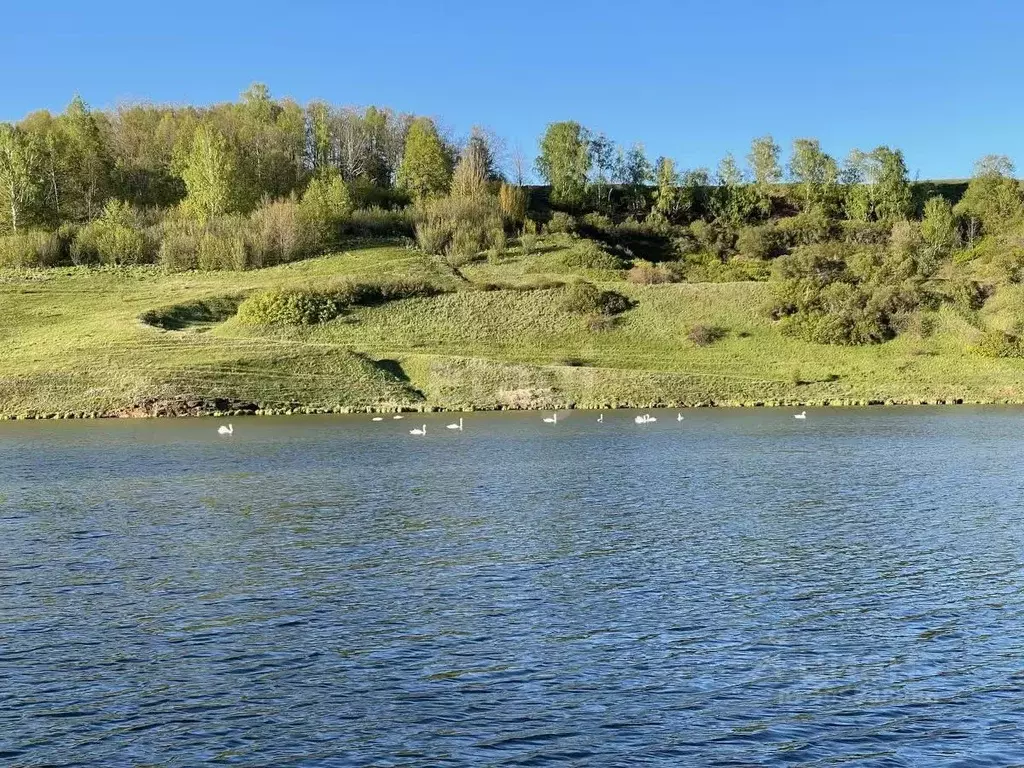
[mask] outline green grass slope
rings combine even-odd
[[[562,310],[563,289],[481,290],[483,283],[519,284],[581,277],[561,264],[557,241],[537,256],[514,254],[495,264],[482,263],[462,269],[463,279],[416,251],[390,246],[368,247],[269,269],[248,272],[166,274],[155,268],[110,270],[76,269],[0,273],[0,415],[137,415],[195,410],[240,410],[555,407],[746,404],[1024,400],[1024,366],[1020,361],[985,357],[974,351],[978,323],[946,308],[930,317],[930,333],[906,333],[890,343],[863,348],[813,345],[781,335],[763,310],[770,287],[762,283],[689,283],[649,286],[627,285],[616,272],[585,275],[637,302],[608,329],[593,330],[586,318]],[[232,315],[240,299],[254,290],[316,286],[338,278],[382,275],[426,279],[445,285],[449,293],[361,308],[320,326],[261,329],[241,325]],[[994,326],[1024,303],[1018,292],[1008,291],[986,307],[984,321]],[[722,328],[725,336],[710,346],[697,346],[686,337],[695,324]]]

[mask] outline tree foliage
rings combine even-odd
[[[412,122],[407,135],[403,157],[398,173],[398,184],[416,199],[424,199],[444,194],[448,191],[452,178],[452,165],[451,158],[432,120],[428,118],[418,118]]]
[[[592,162],[589,135],[579,123],[568,121],[549,124],[540,144],[540,153],[536,162],[537,170],[550,186],[552,202],[572,208],[580,206],[585,200],[588,178]]]

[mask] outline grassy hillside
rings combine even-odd
[[[76,268],[0,273],[0,414],[9,416],[142,414],[218,410],[565,407],[896,401],[1024,401],[1024,362],[986,357],[973,350],[980,330],[949,306],[932,314],[928,334],[910,332],[882,345],[851,347],[815,345],[782,335],[763,311],[769,287],[766,283],[682,283],[647,286],[627,284],[618,273],[588,272],[588,278],[628,296],[636,304],[610,327],[594,330],[586,317],[563,311],[565,289],[549,285],[582,276],[560,265],[565,241],[553,238],[535,255],[510,254],[498,263],[482,262],[463,268],[461,279],[430,256],[395,246],[367,247],[260,271],[168,274],[154,267],[109,270]],[[341,277],[392,275],[430,280],[449,291],[433,298],[415,298],[360,308],[319,326],[261,329],[243,325],[232,315],[240,297],[259,289],[314,287]],[[1018,316],[1024,295],[1014,286],[987,303],[983,322],[997,328],[1003,316]],[[687,339],[695,325],[719,328],[723,337],[706,347]],[[535,290],[512,289],[532,282],[543,286]]]

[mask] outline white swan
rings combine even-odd
[[[218,434],[223,435],[227,435],[229,436],[233,434],[233,424],[228,424],[227,426],[221,425],[218,429]]]
[[[647,423],[652,423],[657,421],[657,418],[649,415],[647,413],[646,418]]]
[[[603,423],[603,414],[600,414],[597,420],[598,423]]]
[[[799,414],[794,415],[795,420],[796,419],[804,420],[807,418],[806,411],[803,411]]]
[[[639,424],[643,424],[652,423],[657,421],[657,419],[649,414],[645,414],[643,415],[639,415],[634,418],[635,423]]]
[[[395,420],[400,420],[404,418],[402,415],[398,414],[391,417]]]
[[[373,417],[370,421],[377,422],[383,421],[383,417],[378,417],[380,416],[376,417]]]
[[[411,435],[426,435],[426,428],[425,423],[421,428],[409,430]]]
[[[684,416],[680,413],[677,413],[677,422],[681,422],[684,420]]]
[[[460,417],[458,423],[448,424],[446,428],[450,430],[454,430],[463,431],[463,419],[464,418]]]
[[[543,423],[548,423],[557,424],[557,413],[554,413],[552,417],[547,417],[543,418]]]

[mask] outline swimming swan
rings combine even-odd
[[[635,417],[634,421],[638,424],[643,424],[652,423],[657,421],[657,419],[649,414],[643,414]]]
[[[402,415],[398,414],[399,415],[394,415],[392,418],[395,420],[400,420],[404,418]]]
[[[463,419],[464,418],[460,417],[458,423],[448,424],[446,428],[450,430],[454,430],[463,431]]]
[[[411,435],[426,435],[426,429],[425,424],[421,428],[409,430]]]
[[[598,423],[603,423],[603,414],[600,414],[597,420]]]
[[[543,423],[548,423],[557,424],[557,412],[551,417],[547,417],[543,418]]]
[[[376,417],[373,417],[370,421],[377,422],[383,421],[383,417],[378,417],[380,416]]]
[[[680,413],[677,413],[677,422],[681,422],[684,420],[684,416]]]
[[[234,425],[230,424],[226,426],[222,425],[218,428],[218,434],[223,435],[227,435],[229,436],[233,434],[233,426]]]
[[[794,415],[795,420],[796,419],[804,420],[807,418],[806,411],[804,411],[799,414]]]

